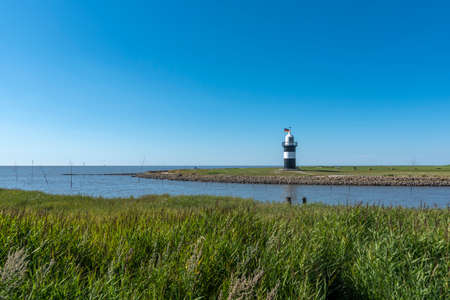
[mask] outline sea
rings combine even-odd
[[[251,184],[174,181],[138,178],[127,175],[103,175],[107,174],[115,174],[134,173],[155,170],[191,169],[195,166],[49,166],[0,166],[0,188],[28,190],[35,190],[53,194],[64,194],[94,196],[107,198],[120,197],[138,197],[149,194],[230,196],[248,198],[263,202],[284,202],[287,197],[291,197],[293,203],[301,203],[304,197],[308,203],[318,202],[330,205],[360,205],[396,206],[422,208],[448,208],[450,203],[450,187],[413,187],[349,186]],[[223,166],[204,166],[199,168],[226,168]],[[63,174],[76,174],[72,176]]]

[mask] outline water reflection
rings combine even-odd
[[[286,199],[290,198],[292,204],[298,204],[298,200],[297,191],[298,191],[300,187],[295,185],[284,185],[282,186],[283,192],[283,197],[287,202],[288,200]]]
[[[450,198],[450,187],[423,187],[353,186],[297,185],[243,184],[172,181],[134,178],[130,176],[74,176],[71,181],[70,176],[60,175],[69,171],[69,167],[36,167],[0,167],[0,188],[15,188],[27,190],[37,190],[57,194],[77,194],[107,197],[137,197],[148,194],[195,195],[203,194],[249,198],[266,202],[285,202],[287,197],[291,197],[292,204],[301,204],[302,198],[306,197],[308,203],[319,202],[335,205],[353,205],[359,203],[373,205],[417,207],[425,206],[446,208],[449,204]],[[139,172],[141,167],[78,167],[73,167],[73,173],[92,174],[117,173]],[[146,167],[146,169],[158,169],[158,167]]]

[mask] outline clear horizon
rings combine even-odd
[[[448,14],[450,3],[443,1],[379,1],[372,3],[349,1],[325,1],[313,2],[283,1],[262,3],[258,1],[229,1],[225,3],[171,1],[167,2],[113,1],[79,1],[49,2],[4,0],[0,5],[0,166],[24,165],[59,166],[105,166],[281,166],[283,157],[283,128],[290,126],[298,143],[297,165],[450,165],[450,21]]]
[[[25,165],[14,164],[12,165],[0,165],[0,167],[62,167],[117,167],[154,167],[278,167],[283,168],[283,165],[221,165],[113,165],[90,165],[84,164],[50,165],[35,164],[33,165]],[[297,164],[297,168],[298,167],[306,166],[305,167],[321,166],[325,167],[332,166],[340,167],[338,166],[362,166],[360,167],[369,166],[416,166],[449,166],[450,164],[418,164],[410,165],[392,164],[376,165],[352,164],[354,165],[337,164],[321,165],[305,164],[301,165]]]

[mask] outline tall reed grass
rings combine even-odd
[[[448,295],[448,230],[449,212],[445,209],[411,209],[362,206],[350,207],[317,205],[289,206],[282,204],[263,204],[251,200],[226,197],[152,195],[139,198],[107,199],[76,196],[61,196],[13,190],[0,190],[0,298],[35,299],[51,298],[130,299],[347,299],[445,299]]]

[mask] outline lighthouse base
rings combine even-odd
[[[284,169],[289,170],[296,169],[296,162],[295,158],[291,158],[289,159],[284,159]]]

